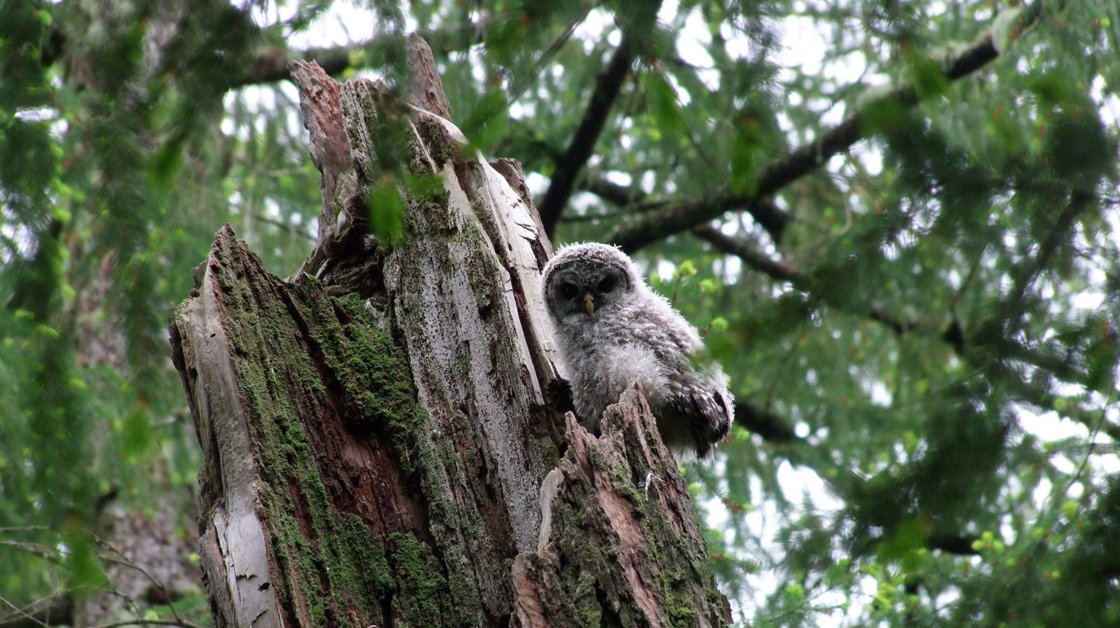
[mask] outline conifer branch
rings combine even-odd
[[[785,443],[800,442],[804,440],[796,435],[794,428],[786,419],[770,411],[743,401],[736,401],[734,405],[734,423],[761,437],[766,441],[774,443]]]
[[[729,211],[745,210],[778,242],[789,220],[788,213],[761,203],[786,186],[816,170],[834,156],[844,152],[867,135],[866,123],[869,111],[887,105],[910,107],[919,102],[919,93],[913,85],[904,85],[889,90],[867,102],[839,124],[822,132],[815,141],[801,147],[765,167],[752,194],[724,191],[702,197],[679,199],[617,228],[609,240],[629,253],[674,234],[682,232],[716,218]],[[947,56],[941,64],[943,76],[951,81],[973,74],[1000,55],[999,45],[990,28],[954,55]],[[1040,10],[1034,6],[1021,16],[1020,31],[1037,20]]]
[[[273,226],[289,233],[310,240],[312,243],[317,241],[317,236],[301,228],[297,225],[292,224],[279,219],[272,218],[258,212],[252,213],[252,218],[263,223]]]
[[[295,61],[315,61],[330,75],[337,75],[348,69],[357,65],[362,50],[369,47],[373,42],[365,41],[347,45],[301,49],[288,49],[272,46],[261,49],[248,63],[243,73],[231,81],[229,87],[233,89],[258,84],[272,83],[290,79],[288,65]],[[427,41],[433,50],[446,53],[465,49],[484,42],[489,20],[436,30],[419,31],[419,35]],[[52,28],[40,53],[40,62],[45,66],[50,66],[63,56],[67,41],[62,29]]]
[[[1012,287],[1004,302],[1014,312],[1006,320],[1018,321],[1025,295],[1031,284],[1045,269],[1076,223],[1078,216],[1100,198],[1084,192],[1074,191],[1032,260],[1015,273]],[[728,236],[710,225],[694,228],[692,233],[711,244],[717,250],[740,258],[744,264],[775,279],[789,282],[797,288],[811,294],[815,291],[811,274],[781,259],[772,259],[741,238]],[[977,363],[977,356],[967,348],[961,323],[955,319],[940,333],[919,321],[906,321],[890,316],[874,305],[866,314],[868,318],[883,323],[899,336],[909,330],[922,331],[940,339],[952,347],[955,353],[973,363]],[[997,343],[996,347],[989,342],[996,354],[1033,365],[1068,381],[1077,381],[1081,373],[1070,363],[1014,343]],[[1053,410],[1064,416],[1086,425],[1091,425],[1093,417],[1078,407],[1057,409],[1057,397],[1050,393],[1040,391],[1009,373],[1009,380],[1021,400],[1045,410]],[[772,434],[764,432],[769,423],[752,413],[756,411],[747,405],[741,410],[737,403],[735,421],[774,442],[788,442],[784,433]],[[943,547],[930,547],[957,554],[972,554],[970,545],[950,544]],[[1102,429],[1114,439],[1120,439],[1120,427],[1109,424]],[[778,427],[787,427],[771,413],[768,418],[778,421]]]
[[[232,83],[231,89],[249,85],[282,81],[290,79],[289,64],[294,61],[314,61],[330,75],[335,76],[350,68],[360,66],[361,51],[374,45],[374,41],[366,41],[348,45],[311,48],[300,50],[289,50],[273,47],[260,51],[240,77]],[[420,31],[416,33],[428,43],[432,50],[446,53],[466,49],[484,42],[487,28],[492,21],[484,21],[476,23],[468,23],[443,29]]]
[[[692,229],[692,233],[698,237],[708,242],[717,250],[723,253],[733,255],[741,259],[747,266],[778,280],[788,281],[796,287],[807,290],[811,283],[811,278],[807,272],[781,259],[776,260],[769,257],[741,238],[729,236],[723,233],[719,229],[706,225]]]
[[[821,296],[821,292],[809,272],[781,259],[774,260],[759,251],[752,245],[741,238],[728,236],[712,226],[702,226],[692,230],[693,234],[713,245],[716,250],[739,257],[746,265],[776,279],[789,282],[798,289],[815,296]],[[859,314],[886,326],[897,335],[903,335],[908,331],[923,326],[918,322],[904,320],[888,313],[881,306],[873,305]],[[835,301],[824,301],[835,306]]]
[[[539,207],[539,213],[546,232],[550,237],[554,232],[556,225],[575,187],[576,178],[588,160],[603,130],[609,113],[633,64],[635,56],[635,47],[629,34],[624,34],[621,42],[604,70],[597,76],[594,88],[583,116],[562,158],[558,160],[547,191]]]
[[[604,217],[626,216],[630,217],[655,211],[668,206],[675,202],[673,199],[654,199],[635,186],[626,186],[612,182],[600,174],[585,173],[578,178],[577,187],[582,191],[587,191],[619,207],[620,213]],[[751,212],[757,222],[770,230],[784,228],[785,212],[774,204],[771,199],[757,199]]]
[[[980,553],[972,548],[973,544],[979,538],[970,536],[934,535],[927,540],[927,546],[931,549],[936,549],[946,553],[961,556],[971,556]]]
[[[1048,265],[1050,260],[1064,242],[1068,241],[1067,237],[1081,212],[1088,208],[1097,197],[1091,194],[1073,190],[1067,203],[1048,232],[1047,238],[1039,244],[1038,251],[1031,263],[1023,265],[1015,275],[1010,292],[1006,301],[1017,315],[1006,319],[1014,322],[1016,329],[1020,323],[1024,298],[1028,289]]]
[[[5,305],[6,310],[15,311],[21,309],[28,309],[34,316],[34,320],[41,322],[47,321],[49,314],[49,297],[51,289],[42,283],[46,278],[37,273],[32,272],[26,277],[19,280]],[[47,224],[38,235],[35,257],[30,263],[34,264],[45,264],[46,257],[52,254],[53,247],[57,246],[64,226],[61,220],[52,217]]]
[[[645,200],[646,196],[641,190],[633,186],[627,186],[615,183],[598,173],[585,172],[579,179],[577,185],[580,190],[589,192],[621,208],[625,208]]]
[[[355,54],[363,48],[364,44],[316,48],[310,48],[303,50],[286,50],[274,47],[260,51],[249,64],[244,73],[230,84],[230,88],[235,89],[251,85],[277,82],[290,79],[288,64],[294,61],[314,61],[329,75],[337,75],[351,67]]]

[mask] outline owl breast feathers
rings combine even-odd
[[[664,442],[677,457],[704,456],[729,432],[732,415],[732,397],[727,388],[728,379],[717,363],[697,364],[704,346],[696,329],[662,297],[656,294],[645,284],[630,258],[615,247],[587,242],[561,248],[544,269],[543,285],[544,297],[571,383],[576,411],[583,425],[596,432],[605,407],[617,402],[624,389],[635,380],[641,384]]]

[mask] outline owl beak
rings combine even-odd
[[[594,309],[594,299],[593,295],[589,292],[584,292],[583,299],[585,307],[589,316],[593,315]]]

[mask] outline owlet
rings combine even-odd
[[[727,389],[728,379],[717,363],[696,364],[704,346],[696,329],[661,296],[653,292],[642,279],[631,259],[617,248],[600,243],[573,244],[560,249],[543,271],[544,298],[571,381],[576,411],[583,426],[596,432],[606,406],[616,403],[626,387],[636,380],[641,384],[664,442],[677,457],[703,456],[728,433],[733,415],[732,396]]]

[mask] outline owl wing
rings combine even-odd
[[[623,313],[620,332],[624,332],[632,341],[642,344],[655,352],[662,361],[673,361],[701,349],[703,345],[697,330],[675,310],[660,295],[650,294],[649,300],[640,307],[631,309]]]
[[[676,444],[694,447],[698,458],[702,458],[708,454],[714,444],[726,437],[732,421],[732,398],[726,387],[714,381],[705,382],[708,378],[687,370],[672,372],[669,377],[669,394],[663,403],[659,425],[674,426],[664,431],[663,438],[671,445]]]
[[[714,445],[728,434],[732,418],[732,397],[727,389],[726,378],[716,364],[698,371],[692,364],[692,356],[704,347],[696,329],[690,324],[660,296],[652,295],[644,307],[632,312],[627,331],[631,338],[652,350],[660,361],[667,383],[667,389],[653,410],[658,419],[658,427],[664,442],[673,450],[695,450],[697,457],[704,457]]]

